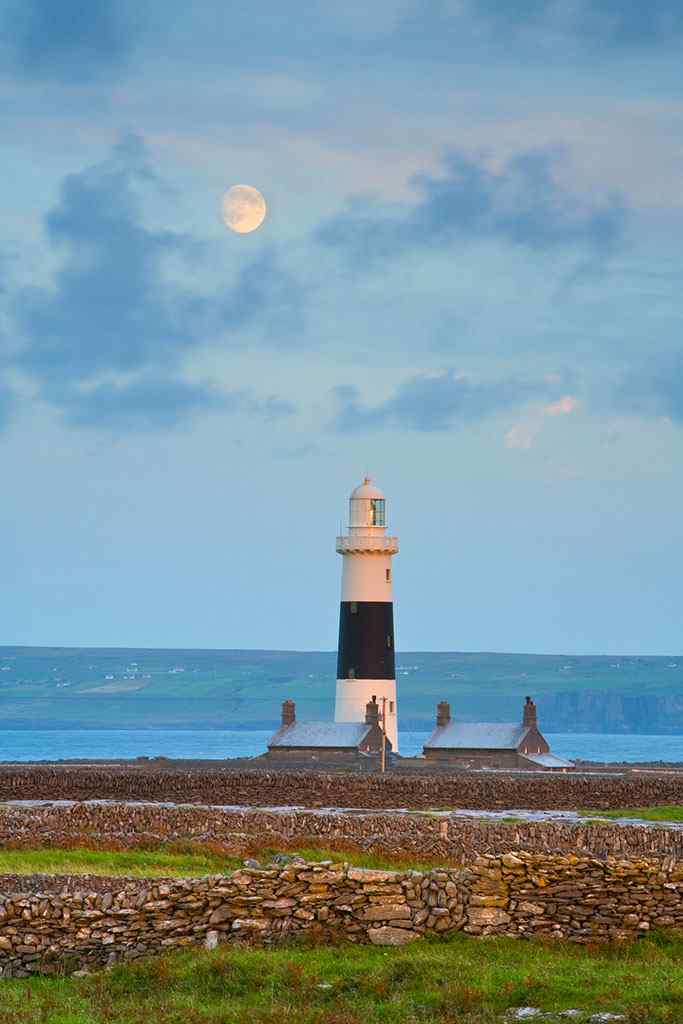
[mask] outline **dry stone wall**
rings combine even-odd
[[[643,860],[599,861],[588,857],[512,854],[480,857],[463,869],[397,872],[356,869],[345,864],[293,862],[261,869],[245,868],[230,875],[184,880],[138,881],[104,880],[100,892],[67,888],[57,892],[37,885],[33,893],[12,891],[13,879],[0,879],[0,969],[4,977],[90,968],[192,945],[214,946],[229,939],[274,942],[307,931],[381,945],[404,945],[426,935],[463,930],[466,934],[564,938],[583,943],[629,939],[654,927],[683,928],[683,863],[664,866]]]
[[[256,848],[294,849],[312,844],[339,849],[347,848],[425,860],[438,859],[454,865],[467,863],[480,853],[502,853],[518,849],[541,853],[578,852],[604,859],[609,856],[683,859],[683,830],[652,826],[622,826],[610,823],[523,822],[506,824],[500,822],[385,812],[352,813],[285,810],[277,812],[245,808],[228,809],[196,806],[166,807],[150,804],[115,804],[77,803],[70,805],[28,807],[0,806],[0,846],[75,845],[82,843],[133,848],[185,843],[209,844],[231,853],[244,854]]]
[[[524,772],[514,773],[454,772],[447,774],[430,772],[426,767],[421,773],[393,771],[384,776],[351,772],[336,772],[272,770],[235,771],[220,763],[214,768],[176,768],[125,765],[89,766],[0,766],[0,800],[27,799],[99,799],[167,801],[232,805],[377,808],[407,807],[415,809],[448,808],[491,809],[533,808],[556,809],[634,807],[683,802],[683,773],[565,774]]]

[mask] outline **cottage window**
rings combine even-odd
[[[351,614],[357,614],[358,610],[358,604],[355,600],[350,603],[350,610]]]

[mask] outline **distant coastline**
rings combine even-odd
[[[331,651],[294,652],[280,651],[109,648],[0,647],[0,731],[83,729],[234,731],[273,730],[278,722],[280,704],[287,696],[295,700],[301,719],[325,720],[332,715],[337,656]],[[520,701],[529,693],[535,699],[544,733],[683,736],[683,657],[535,655],[405,651],[398,654],[397,671],[402,731],[431,731],[437,701],[448,698],[455,716],[463,720],[505,721],[517,716]]]

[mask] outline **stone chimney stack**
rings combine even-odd
[[[379,706],[376,699],[376,696],[372,696],[372,699],[366,705],[366,711],[365,722],[369,725],[379,725]]]
[[[285,727],[293,725],[296,721],[295,704],[291,699],[286,699],[282,704],[282,726]]]
[[[536,706],[531,697],[527,696],[525,699],[525,703],[523,713],[523,725],[537,727],[537,715]]]
[[[437,727],[442,727],[448,725],[451,720],[451,711],[449,701],[443,700],[437,706],[437,710],[436,723]]]

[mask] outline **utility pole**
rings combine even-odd
[[[382,730],[381,751],[381,773],[385,773],[386,769],[386,704],[387,698],[382,696],[382,709],[381,726]]]

